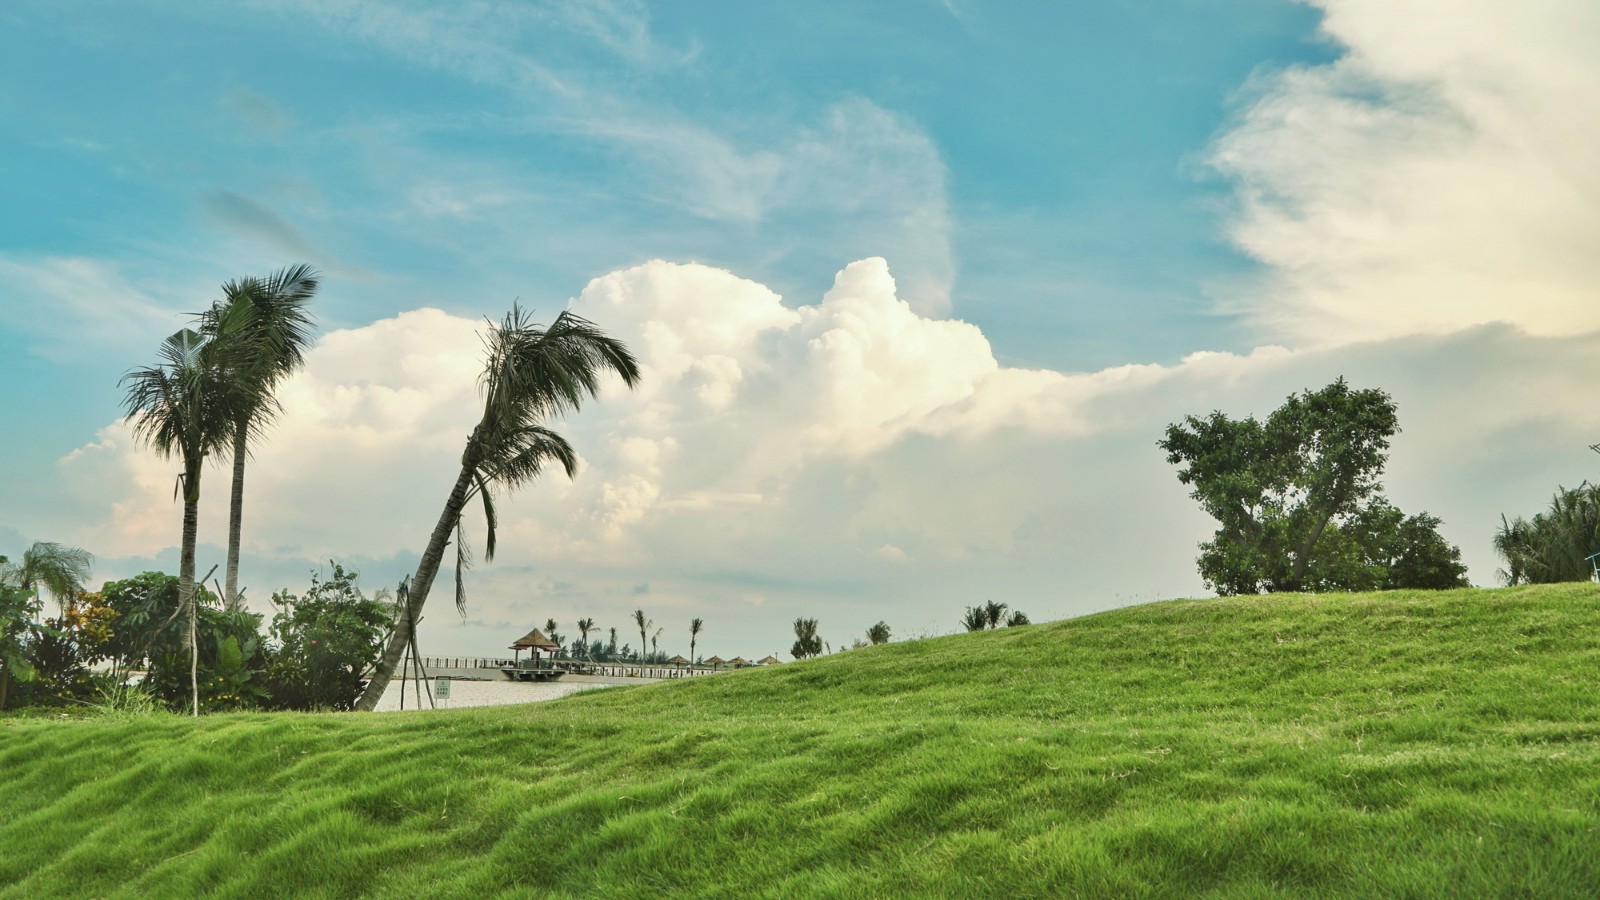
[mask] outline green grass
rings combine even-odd
[[[1573,585],[1486,591],[1252,598],[1153,604],[1045,625],[888,645],[780,668],[600,692],[524,707],[374,715],[247,715],[0,721],[0,897],[225,894],[247,896],[1048,896],[1592,896],[1600,877],[1600,587]]]

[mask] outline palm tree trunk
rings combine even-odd
[[[238,566],[240,550],[242,521],[242,501],[246,458],[248,450],[248,429],[246,423],[241,422],[235,429],[232,452],[233,473],[231,491],[228,547],[227,551],[224,602],[228,611],[237,611],[242,608],[238,593]]]
[[[401,661],[411,637],[411,625],[419,617],[441,563],[452,533],[462,513],[475,469],[474,465],[464,464],[409,586],[406,609],[400,614],[384,654],[373,673],[373,677],[354,707],[354,711],[373,711]]]
[[[180,561],[180,603],[182,610],[187,613],[189,642],[191,651],[191,678],[193,715],[198,717],[198,645],[196,639],[196,603],[197,587],[195,582],[198,511],[202,458],[186,462],[185,470],[183,528]]]

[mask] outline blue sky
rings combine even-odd
[[[1480,404],[1426,373],[1488,363],[1486,347],[1520,361],[1506,406],[1576,440],[1594,419],[1567,395],[1585,380],[1577,362],[1548,372],[1555,340],[1576,360],[1594,327],[1593,264],[1592,137],[1569,113],[1593,99],[1594,14],[1556,0],[1509,12],[1483,1],[1439,13],[1424,3],[1363,0],[1044,4],[816,3],[783,11],[738,4],[534,3],[388,4],[334,0],[267,0],[217,10],[187,3],[24,3],[0,14],[0,405],[6,410],[0,539],[70,539],[100,553],[107,578],[172,557],[178,509],[152,506],[159,468],[117,433],[118,379],[232,278],[308,261],[326,273],[317,311],[332,340],[303,391],[326,402],[262,450],[265,484],[317,484],[315,460],[352,446],[352,428],[411,437],[449,433],[448,408],[470,403],[470,387],[367,422],[327,398],[426,394],[382,357],[422,336],[456,335],[416,357],[472,358],[469,322],[500,315],[514,298],[545,311],[573,302],[660,353],[661,393],[584,413],[571,427],[594,466],[567,495],[544,485],[527,497],[527,536],[576,541],[563,565],[534,550],[481,570],[482,630],[457,626],[433,639],[465,653],[526,618],[612,617],[652,596],[667,617],[715,609],[736,633],[778,650],[793,610],[839,619],[838,639],[883,616],[931,631],[997,589],[1045,617],[1198,590],[1190,547],[1209,530],[1151,448],[1162,423],[1189,411],[1265,412],[1287,393],[1368,370],[1435,429],[1397,444],[1391,489],[1403,507],[1443,513],[1483,584],[1493,580],[1485,536],[1498,509],[1532,512],[1556,484],[1586,478],[1585,459],[1526,454],[1511,485],[1474,482],[1499,442],[1444,467],[1424,450],[1458,445]],[[258,597],[332,555],[360,562],[378,584],[396,580],[419,548],[450,475],[443,448],[440,469],[375,452],[341,507],[331,487],[303,495],[315,520],[349,520],[323,535],[264,500],[253,553]],[[719,553],[675,542],[697,534],[737,534]],[[971,494],[942,504],[948,523],[925,508],[950,480]],[[704,329],[735,322],[754,330],[711,347]],[[1529,423],[1494,419],[1470,433],[1517,436]],[[755,384],[809,384],[833,406]],[[812,414],[759,417],[755,397]],[[428,496],[390,509],[395,484]],[[1115,503],[1091,485],[1126,484]],[[957,385],[917,373],[970,373]],[[1127,523],[1081,532],[1097,516]]]

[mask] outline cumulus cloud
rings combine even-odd
[[[1600,327],[1600,255],[1593,251],[1600,234],[1600,122],[1590,111],[1600,108],[1600,8],[1583,0],[1541,0],[1512,4],[1489,0],[1315,0],[1325,13],[1323,32],[1347,51],[1331,64],[1291,70],[1259,80],[1237,123],[1216,142],[1212,163],[1237,183],[1239,204],[1230,234],[1240,247],[1270,268],[1258,286],[1228,304],[1283,341],[1305,345],[1451,330],[1491,322],[1508,322],[1539,335],[1558,335]]]
[[[1310,351],[1264,348],[1251,354],[1197,353],[1173,366],[1138,365],[1079,374],[1001,366],[978,327],[911,311],[881,258],[847,265],[818,303],[791,305],[759,283],[711,267],[653,262],[598,277],[570,304],[637,350],[646,376],[636,393],[610,384],[596,403],[560,426],[584,457],[577,481],[552,476],[502,502],[498,560],[469,576],[474,615],[483,622],[597,616],[604,625],[647,605],[656,618],[712,614],[724,635],[771,636],[796,615],[815,615],[852,631],[885,617],[909,632],[950,630],[961,604],[995,596],[1042,619],[1201,589],[1190,560],[1212,525],[1187,498],[1154,444],[1165,424],[1190,413],[1265,414],[1289,393],[1343,376],[1394,392],[1407,430],[1397,442],[1390,487],[1402,507],[1440,513],[1482,582],[1493,577],[1487,540],[1499,511],[1518,512],[1517,499],[1542,497],[1573,461],[1539,448],[1572,444],[1600,421],[1584,404],[1600,360],[1596,339],[1534,338],[1506,327]],[[251,466],[245,572],[297,573],[329,557],[373,560],[379,585],[408,570],[438,515],[477,407],[482,322],[426,308],[326,335],[282,393],[286,414]],[[61,463],[85,503],[98,497],[103,517],[75,539],[108,558],[156,558],[176,541],[177,508],[170,502],[174,467],[132,447],[124,426],[114,423]],[[443,652],[483,652],[502,636],[438,612],[424,630]],[[214,468],[203,513],[203,540],[222,542],[227,480]],[[1490,474],[1507,468],[1508,440],[1518,456],[1515,478]],[[469,512],[469,541],[482,543],[477,513]],[[650,583],[648,603],[634,588]]]

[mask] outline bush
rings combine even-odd
[[[394,608],[385,591],[369,599],[357,587],[358,574],[332,562],[332,576],[326,581],[313,572],[311,586],[302,597],[282,590],[271,597],[277,609],[269,632],[274,643],[267,675],[267,690],[272,708],[350,710],[366,685],[365,675],[381,656],[393,621]]]

